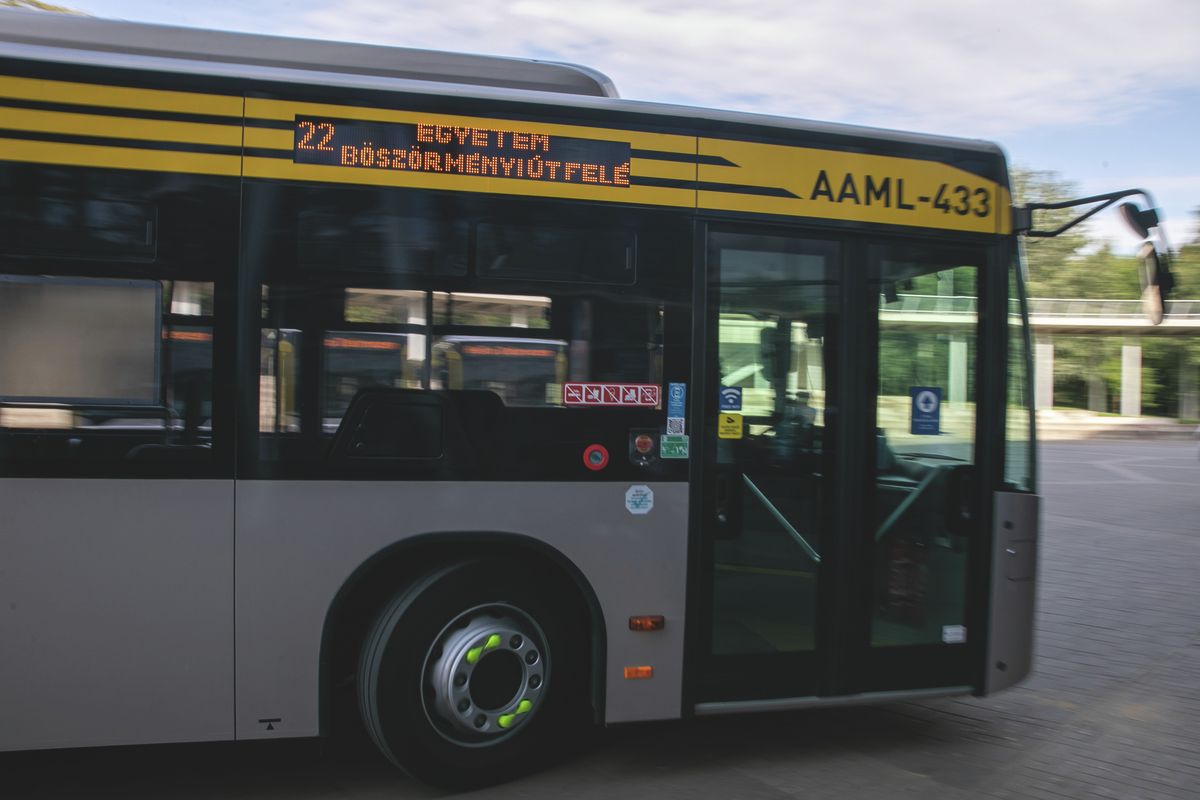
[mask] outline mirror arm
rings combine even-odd
[[[1154,207],[1151,197],[1144,189],[1129,189],[1120,191],[1053,203],[1031,203],[1013,208],[1014,232],[1031,237],[1051,238],[1060,235],[1124,198],[1135,195],[1143,196],[1150,207]],[[1100,204],[1054,230],[1041,230],[1033,228],[1033,212],[1037,210],[1055,210],[1075,207],[1093,203]]]

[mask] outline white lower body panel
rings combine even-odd
[[[0,479],[0,750],[230,739],[233,735],[233,549],[234,481],[160,480]]]
[[[364,561],[393,543],[417,535],[444,532],[499,532],[525,535],[547,543],[573,562],[590,582],[600,602],[607,629],[606,720],[612,722],[674,718],[680,716],[687,556],[687,484],[679,483],[651,484],[655,496],[650,513],[633,515],[626,507],[627,483],[362,482],[239,481],[237,492],[237,681],[237,738],[269,738],[318,734],[319,654],[326,613],[343,583]],[[662,613],[668,622],[664,631],[637,634],[628,630],[629,615]],[[653,679],[625,681],[624,666],[654,665]]]

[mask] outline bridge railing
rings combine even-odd
[[[1080,299],[1029,298],[1030,316],[1051,317],[1095,317],[1126,318],[1143,316],[1141,300]],[[1176,319],[1185,318],[1200,319],[1200,300],[1175,300],[1166,302],[1166,317]]]
[[[1029,298],[1029,310],[1031,317],[1094,318],[1127,319],[1143,317],[1141,300],[1086,299],[1072,298]],[[977,299],[969,296],[951,296],[900,294],[891,302],[884,300],[886,311],[910,314],[977,314]],[[1166,317],[1173,319],[1200,320],[1200,300],[1171,300],[1166,303]]]

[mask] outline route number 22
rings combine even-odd
[[[330,143],[334,136],[335,126],[331,123],[316,123],[309,121],[297,121],[298,133],[302,136],[296,146],[300,150],[334,151]],[[313,140],[320,135],[321,137],[314,145]]]

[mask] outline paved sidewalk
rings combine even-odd
[[[1182,423],[1170,418],[1141,416],[1133,417],[1094,413],[1077,409],[1048,409],[1037,411],[1038,436],[1041,441],[1065,441],[1123,439],[1145,439],[1192,440],[1196,437],[1197,425]]]

